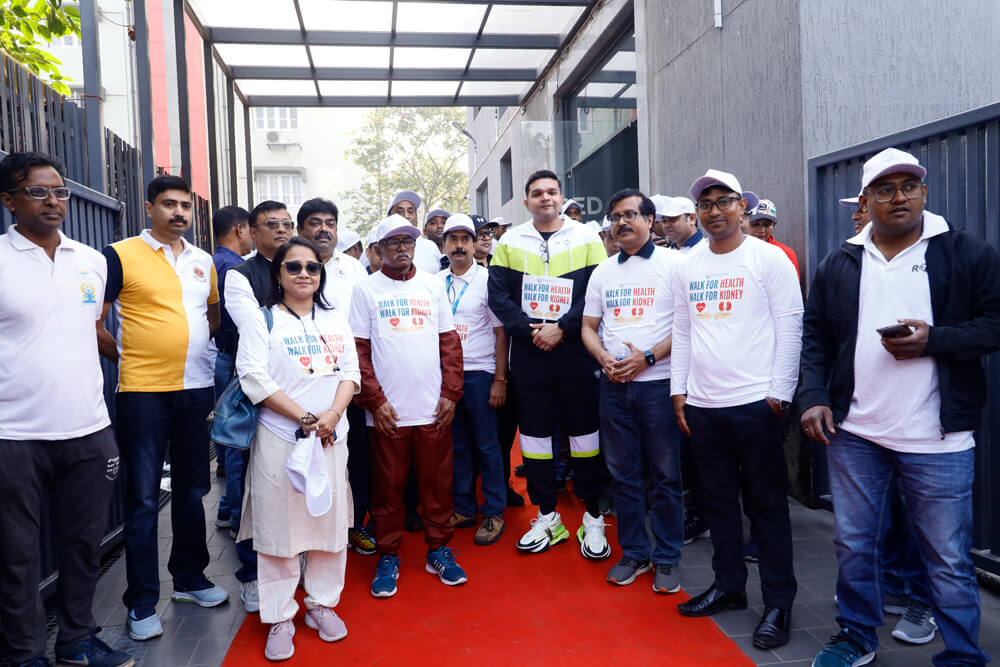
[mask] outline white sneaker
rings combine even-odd
[[[295,632],[294,623],[290,620],[286,620],[272,625],[268,637],[265,647],[265,657],[270,661],[282,661],[291,658],[294,654],[294,648],[293,639]]]
[[[260,609],[259,593],[257,580],[250,581],[241,583],[241,599],[246,612],[249,613],[258,613]]]
[[[577,533],[577,537],[580,543],[582,557],[592,560],[602,560],[608,558],[611,554],[611,549],[606,539],[605,532],[605,525],[603,517],[592,518],[587,511],[583,516],[583,522]]]
[[[562,523],[559,513],[553,512],[544,515],[539,511],[536,519],[532,520],[532,526],[517,543],[517,548],[523,552],[540,553],[546,551],[550,547],[569,538],[569,533]]]

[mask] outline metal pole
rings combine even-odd
[[[88,186],[100,192],[105,192],[106,172],[104,126],[103,121],[99,31],[98,26],[98,14],[95,0],[81,0],[80,5],[82,40],[82,53],[84,81],[87,156]]]
[[[226,96],[227,120],[228,131],[229,161],[230,193],[226,204],[236,205],[238,201],[238,183],[236,150],[235,103],[234,82],[232,78],[227,77]]]
[[[186,55],[185,16],[183,0],[173,0],[176,67],[178,111],[178,124],[180,140],[181,162],[181,177],[191,184],[190,121],[189,116],[188,84]]]
[[[245,137],[244,139],[245,161],[247,184],[247,210],[253,209],[254,195],[253,166],[251,140],[250,112],[248,105],[244,105],[243,108]]]
[[[219,193],[218,162],[218,150],[216,130],[215,73],[211,42],[203,41],[203,57],[205,73],[206,113],[208,138],[210,190],[211,190],[210,199],[213,211],[218,210],[220,200]]]
[[[155,176],[153,138],[153,125],[150,60],[149,53],[149,33],[145,0],[133,2],[135,29],[137,81],[137,103],[141,161],[141,173],[136,175],[140,179],[138,191],[143,192],[145,187]],[[143,215],[143,226],[145,220]]]

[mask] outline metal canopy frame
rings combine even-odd
[[[391,4],[391,26],[386,31],[309,30],[303,17],[301,0],[291,0],[299,28],[270,28],[209,25],[199,14],[191,0],[174,0],[183,3],[185,12],[204,42],[206,56],[210,53],[245,107],[496,106],[518,106],[524,104],[538,85],[539,77],[554,64],[561,48],[575,36],[601,0],[364,0],[375,5]],[[396,24],[400,5],[427,3],[484,8],[479,25],[460,32],[406,31]],[[554,26],[551,32],[539,31],[537,26],[524,33],[487,32],[487,23],[495,8],[548,8],[579,9],[571,26]],[[304,49],[307,63],[255,65],[230,63],[220,54],[219,45],[299,46]],[[388,49],[388,66],[368,67],[345,62],[343,66],[316,66],[314,48],[331,47],[379,47]],[[397,62],[397,48],[468,49],[469,53],[463,67],[408,67]],[[541,52],[548,57],[535,68],[521,66],[479,67],[474,63],[480,49]],[[240,82],[313,82],[312,94],[247,94],[241,87]],[[325,94],[321,82],[386,82],[385,94]],[[433,94],[394,94],[393,85],[397,82],[408,82],[411,93],[414,82],[455,83],[455,94],[443,95],[436,88]],[[626,84],[634,81],[634,73],[607,72],[603,74],[605,82]],[[503,92],[483,94],[482,83],[502,83]],[[479,84],[476,94],[462,92],[468,82]],[[511,83],[524,83],[520,92],[510,94]]]

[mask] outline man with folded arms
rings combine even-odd
[[[603,368],[599,402],[603,450],[611,477],[611,494],[618,516],[618,538],[624,555],[606,577],[611,584],[628,585],[654,565],[654,592],[674,593],[681,589],[676,567],[680,559],[683,536],[683,510],[678,427],[673,413],[662,404],[669,391],[671,332],[674,309],[672,286],[684,260],[680,254],[655,246],[650,235],[656,206],[638,190],[621,190],[609,202],[612,232],[622,251],[601,263],[594,271],[587,286],[581,336],[585,347]],[[651,547],[646,528],[646,488],[651,498],[650,523],[656,546]]]
[[[826,445],[835,520],[839,574],[837,586],[840,631],[814,659],[816,667],[839,667],[871,663],[879,642],[875,629],[883,623],[883,587],[880,557],[888,524],[887,515],[898,483],[917,538],[917,546],[929,579],[930,607],[946,648],[932,657],[935,665],[984,665],[989,659],[978,646],[980,603],[974,564],[969,554],[973,521],[974,432],[980,425],[988,387],[980,358],[1000,349],[1000,255],[986,242],[951,228],[945,219],[926,210],[926,171],[912,155],[890,147],[864,163],[860,204],[867,209],[872,222],[820,263],[811,288],[805,316],[802,357],[801,420],[806,435]]]
[[[792,604],[796,593],[787,492],[787,475],[783,445],[783,417],[797,385],[801,330],[802,299],[793,266],[779,249],[742,233],[741,216],[745,203],[738,180],[732,174],[711,169],[691,185],[690,194],[697,204],[701,226],[710,241],[692,252],[674,287],[675,312],[671,366],[671,391],[679,426],[690,436],[713,545],[714,582],[707,590],[679,606],[680,613],[690,616],[707,616],[726,609],[746,609],[746,567],[743,557],[743,532],[739,498],[742,488],[744,508],[760,547],[760,574],[764,613],[753,634],[753,646],[768,650],[789,641]]]
[[[356,339],[363,382],[357,403],[373,414],[376,439],[372,448],[372,505],[379,558],[370,593],[376,598],[396,595],[399,572],[398,554],[406,518],[403,497],[411,461],[414,466],[428,552],[425,567],[447,585],[465,584],[466,577],[447,546],[455,530],[449,521],[453,512],[453,459],[451,425],[457,401],[463,396],[463,351],[442,280],[418,269],[413,263],[414,246],[420,231],[400,215],[391,215],[380,223],[378,251],[383,261],[381,270],[355,285],[350,314],[351,328]]]

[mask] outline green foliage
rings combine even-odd
[[[79,8],[69,5],[63,6],[63,0],[0,0],[0,49],[44,81],[60,94],[68,96],[72,92],[64,82],[68,79],[62,75],[58,66],[62,63],[43,49],[54,39],[70,35],[81,37],[81,20]]]
[[[421,223],[426,212],[434,208],[442,208],[450,212],[468,212],[467,140],[451,123],[465,124],[465,113],[463,108],[406,108],[388,107],[374,110],[366,117],[362,127],[353,137],[345,157],[352,160],[366,172],[361,186],[341,194],[347,224],[363,236],[385,217],[392,195],[401,190],[413,190],[424,198],[418,217]]]

